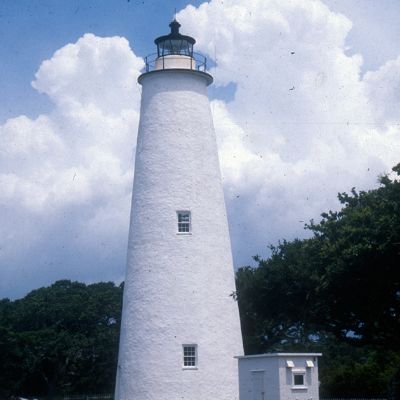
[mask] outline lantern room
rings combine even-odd
[[[200,54],[194,53],[193,48],[196,41],[193,37],[182,35],[179,31],[181,25],[175,18],[169,25],[171,32],[167,35],[161,36],[155,39],[155,43],[157,47],[157,53],[149,56],[145,58],[146,66],[146,73],[152,70],[173,69],[187,69],[203,71],[203,73],[206,69],[206,58]]]
[[[157,46],[157,51],[158,57],[162,57],[172,55],[177,55],[193,57],[193,46],[195,42],[194,38],[180,34],[179,31],[180,26],[179,22],[174,19],[169,25],[171,29],[170,34],[156,38],[154,42]]]

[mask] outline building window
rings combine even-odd
[[[190,211],[179,211],[177,212],[178,224],[178,233],[190,233],[191,231],[191,215]]]
[[[193,368],[197,367],[197,345],[193,344],[189,344],[191,345],[183,345],[183,367],[186,368]]]
[[[304,374],[295,373],[293,378],[294,382],[294,386],[304,386]]]
[[[301,369],[292,371],[293,375],[293,384],[292,388],[295,389],[306,389],[305,375],[305,371],[304,369]]]

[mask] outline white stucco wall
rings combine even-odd
[[[318,359],[320,353],[268,353],[259,355],[239,357],[239,372],[240,400],[319,400]],[[293,371],[300,372],[302,369],[305,374],[305,384],[302,388],[293,386]],[[262,371],[264,372],[264,396],[260,391],[259,387],[255,388],[252,376]],[[314,367],[310,368],[306,366],[306,360],[314,362]],[[290,369],[287,365],[287,361],[293,362],[294,367]]]
[[[214,131],[207,92],[208,77],[201,72],[180,70],[161,70],[142,75],[141,82],[143,89],[136,159],[127,265],[125,285],[117,380],[116,399],[128,400],[156,400],[195,399],[233,400],[238,398],[238,376],[236,355],[243,354],[238,308],[231,295],[235,288],[230,242]],[[194,370],[183,370],[182,344],[198,344],[198,368]],[[190,235],[177,235],[177,210],[190,210],[192,217],[192,231]]]
[[[252,373],[264,371],[264,389],[265,393],[264,400],[278,400],[280,395],[279,378],[279,360],[275,357],[264,357],[248,358],[247,357],[239,359],[239,378],[240,400],[262,400],[262,396],[254,391],[252,379]]]

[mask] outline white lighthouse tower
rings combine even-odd
[[[205,70],[205,59],[199,59],[193,52],[194,39],[179,33],[180,24],[175,20],[170,24],[171,34],[156,39],[157,55],[154,60],[146,59],[147,70],[138,78],[143,89],[136,157],[127,263],[115,400],[235,400],[239,397],[237,360],[233,357],[243,354],[238,308],[231,295],[235,290],[230,241],[217,152],[216,140],[206,87],[214,80]]]

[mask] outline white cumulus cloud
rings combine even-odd
[[[35,89],[49,96],[55,107],[50,114],[31,119],[23,115],[9,120],[0,127],[0,172],[0,203],[4,210],[0,232],[3,239],[0,254],[2,269],[0,282],[0,294],[10,295],[14,289],[19,294],[30,288],[65,277],[94,280],[122,278],[125,251],[114,251],[126,242],[131,187],[133,173],[132,168],[140,98],[140,92],[136,81],[143,66],[143,60],[132,52],[126,39],[121,37],[101,38],[87,33],[74,44],[69,44],[56,51],[51,59],[43,61],[32,84]],[[119,268],[109,262],[118,259]]]

